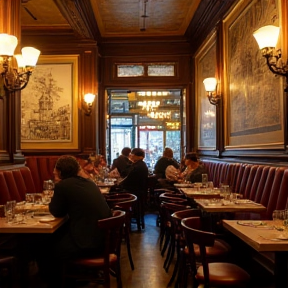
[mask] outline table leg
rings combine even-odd
[[[276,288],[280,288],[287,287],[287,270],[288,268],[287,263],[288,255],[288,251],[276,251],[275,254],[275,265],[274,269],[275,285]]]

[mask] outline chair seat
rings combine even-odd
[[[230,263],[222,263],[216,262],[218,263],[210,263],[208,264],[209,268],[209,275],[210,285],[221,286],[221,285],[229,287],[241,286],[241,285],[245,286],[250,280],[250,275],[244,270],[240,267],[234,264]],[[197,273],[195,277],[200,283],[204,283],[204,278],[203,267],[202,265],[197,269]]]
[[[230,245],[224,241],[223,241],[219,239],[215,240],[214,245],[213,247],[206,247],[206,255],[210,260],[215,258],[216,261],[217,259],[217,257],[221,257],[221,259],[230,253],[231,249]],[[194,244],[194,250],[196,257],[200,257],[200,250],[198,245],[196,244]],[[189,255],[189,251],[188,247],[185,247],[184,252],[185,254]]]
[[[78,265],[83,265],[88,267],[103,266],[104,264],[104,257],[98,257],[100,258],[94,257],[96,258],[82,258],[72,261],[73,264]],[[109,257],[109,263],[112,264],[117,262],[117,255],[113,254],[110,254]]]

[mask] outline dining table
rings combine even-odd
[[[266,207],[259,203],[246,199],[241,199],[233,201],[229,201],[222,199],[208,199],[198,198],[200,199],[195,199],[196,204],[200,207],[199,208],[206,212],[211,213],[226,213],[247,212],[254,212],[259,213],[264,212],[266,211]]]
[[[278,288],[282,288],[287,287],[288,251],[288,231],[286,227],[282,226],[284,228],[279,229],[274,220],[261,220],[257,221],[249,220],[223,220],[222,223],[223,228],[235,235],[255,250],[259,252],[273,252],[275,255],[274,269],[275,287]]]
[[[34,233],[53,233],[68,220],[68,216],[60,218],[56,218],[51,215],[51,214],[46,213],[44,214],[39,214],[32,217],[27,218],[19,223],[20,222],[17,222],[7,223],[6,218],[0,218],[0,233],[10,233],[14,234],[25,233],[29,234]]]

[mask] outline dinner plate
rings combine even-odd
[[[237,204],[244,204],[253,203],[251,200],[247,199],[239,199],[234,202]]]
[[[192,187],[192,185],[191,184],[179,183],[175,183],[174,185],[175,187],[184,188]]]
[[[55,217],[54,216],[50,216],[50,218],[48,215],[47,217],[39,218],[39,222],[50,222],[55,220]]]
[[[266,225],[266,223],[262,221],[251,221],[247,220],[249,221],[238,221],[237,223],[241,225],[254,226],[259,226]]]

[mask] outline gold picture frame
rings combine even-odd
[[[26,88],[21,91],[21,150],[55,150],[79,149],[78,132],[78,65],[79,55],[40,55],[37,65]]]
[[[216,150],[216,106],[211,104],[208,99],[203,82],[204,79],[208,77],[216,77],[217,57],[217,49],[216,45],[217,41],[216,32],[213,32],[211,36],[207,40],[200,48],[197,52],[195,58],[195,90],[197,110],[197,122],[198,132],[197,130],[198,138],[198,149]]]
[[[283,99],[284,95],[283,88],[283,77],[275,77],[268,68],[256,41],[253,36],[253,32],[259,28],[266,25],[281,25],[281,0],[275,2],[256,0],[243,0],[238,3],[230,14],[223,22],[224,50],[224,81],[226,100],[224,113],[225,133],[225,150],[234,149],[284,149],[284,132],[285,128],[284,119]]]

